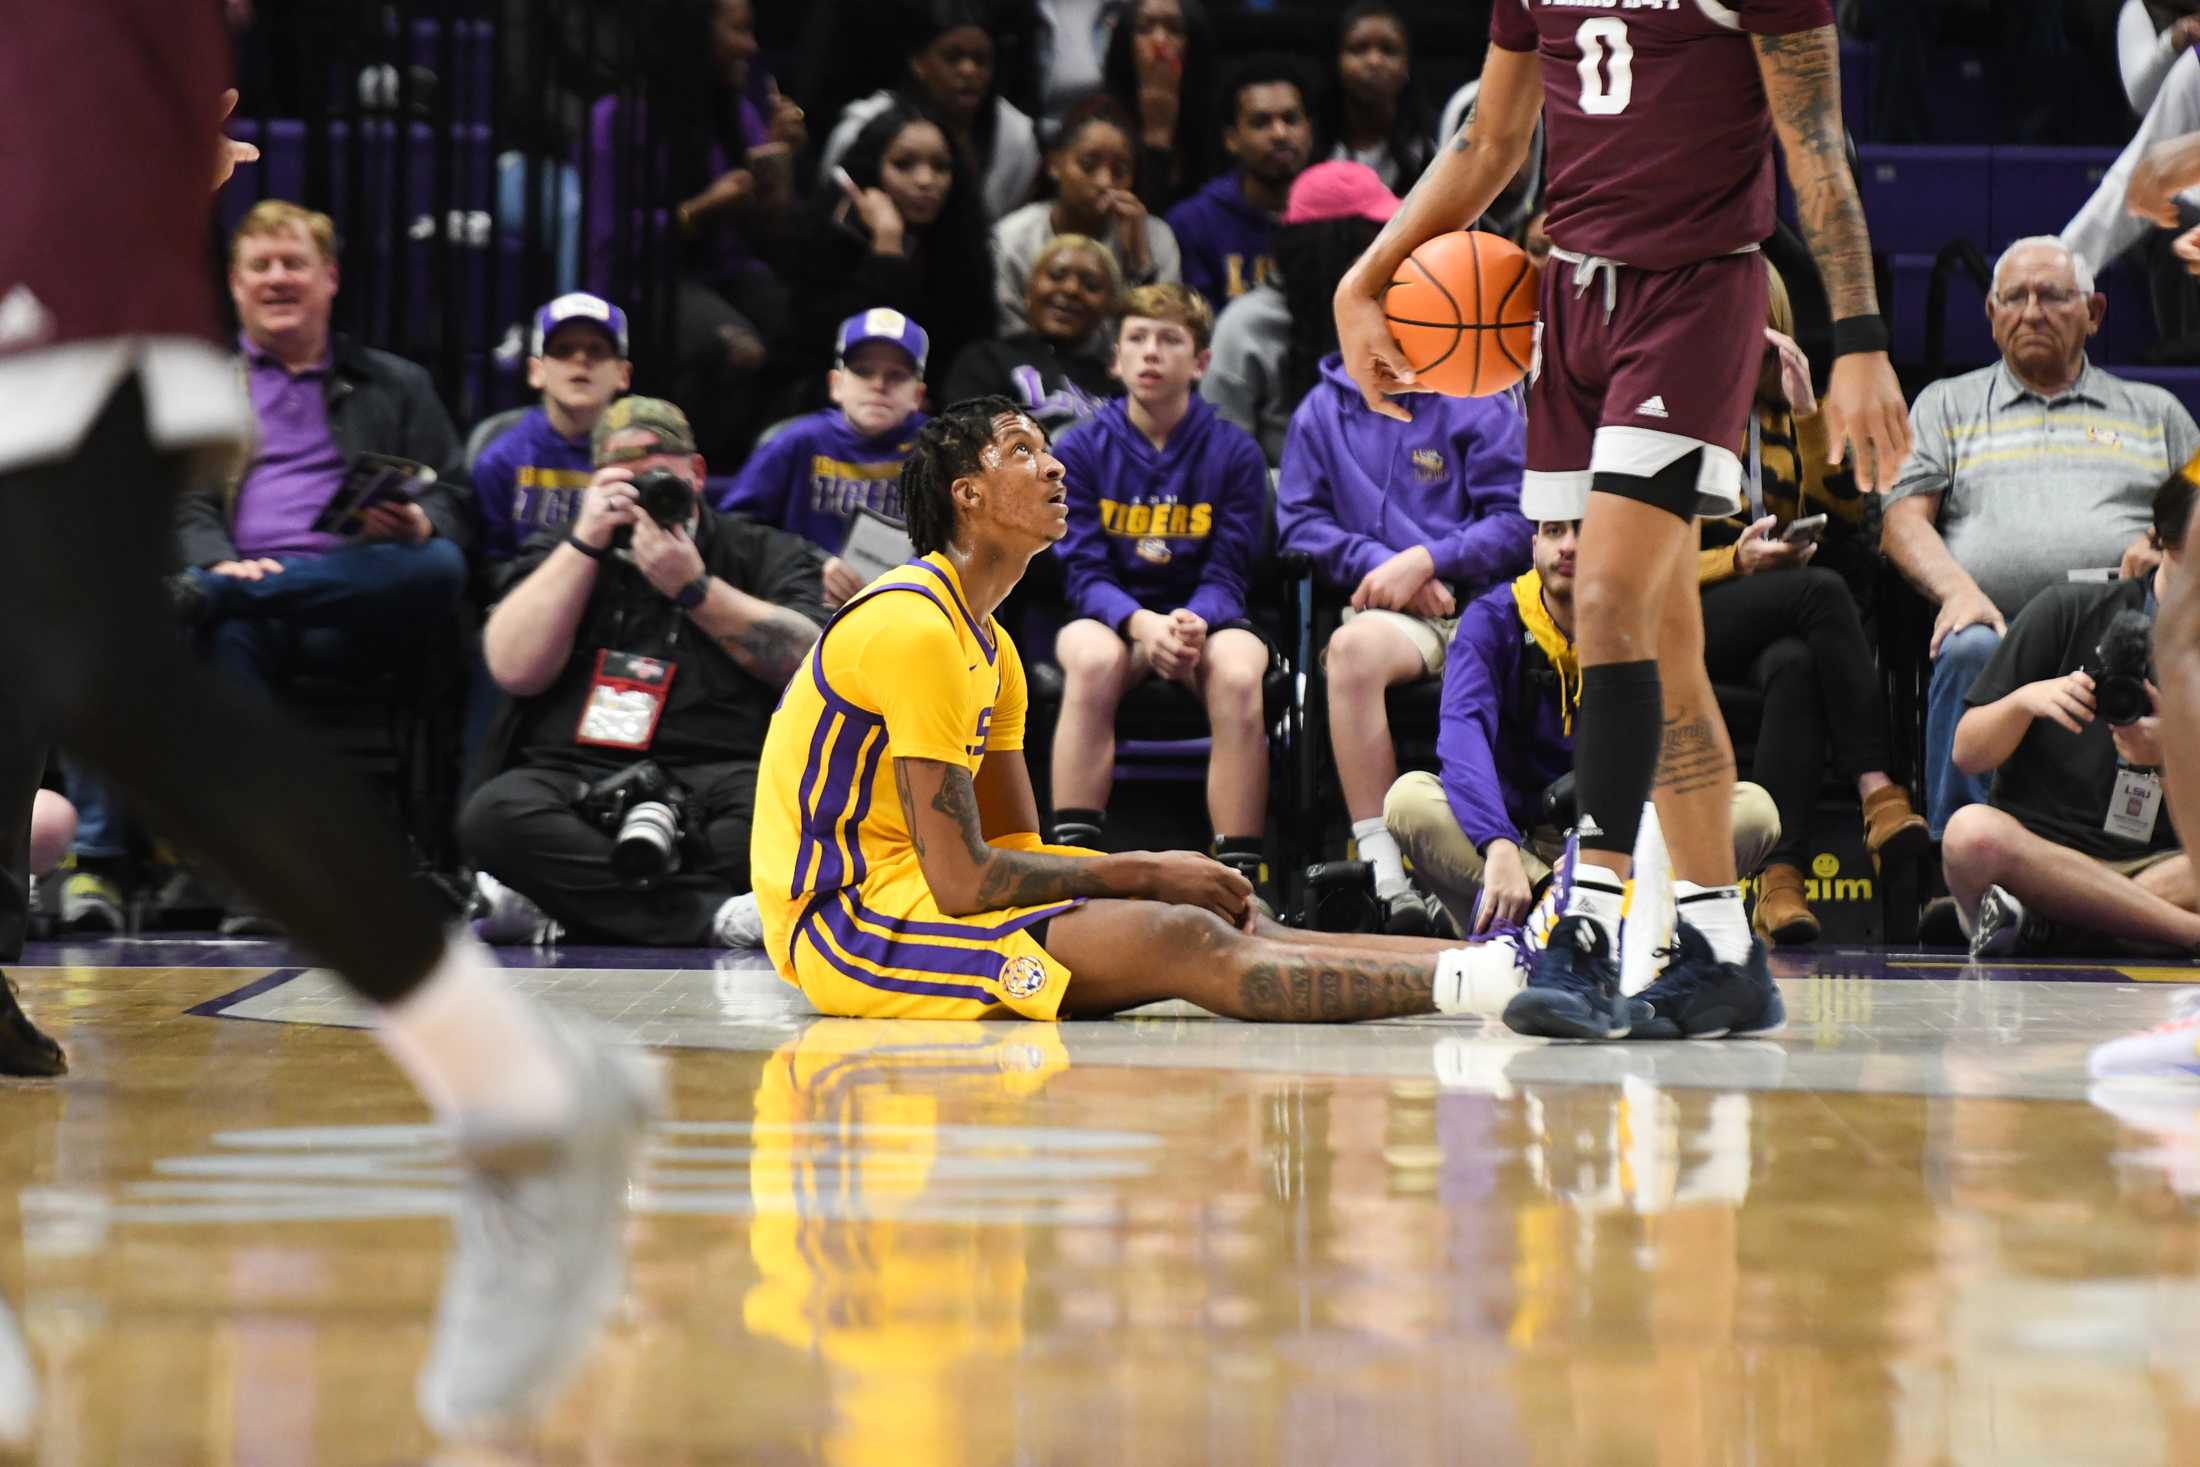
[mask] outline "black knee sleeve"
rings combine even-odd
[[[1655,660],[1591,666],[1583,670],[1581,704],[1575,720],[1575,790],[1582,847],[1632,857],[1643,805],[1652,793],[1663,735],[1662,688]]]
[[[1699,487],[1705,452],[1700,448],[1686,453],[1655,473],[1647,476],[1601,471],[1592,475],[1592,492],[1606,493],[1637,501],[1668,512],[1692,524],[1699,514]]]

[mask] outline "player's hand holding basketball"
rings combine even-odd
[[[1853,476],[1858,487],[1868,492],[1882,493],[1892,488],[1911,447],[1911,430],[1907,404],[1885,353],[1853,353],[1837,358],[1821,409],[1830,444],[1829,465],[1838,467],[1853,448]]]
[[[1147,894],[1153,900],[1196,906],[1239,928],[1247,924],[1252,909],[1252,885],[1240,872],[1205,855],[1187,851],[1152,852],[1152,875]]]
[[[1349,273],[1334,298],[1342,364],[1362,394],[1366,406],[1373,412],[1403,422],[1411,422],[1411,413],[1389,398],[1394,394],[1424,391],[1395,340],[1380,302],[1355,286]]]

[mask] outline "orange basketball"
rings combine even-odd
[[[1424,386],[1445,395],[1471,397],[1495,395],[1525,377],[1532,359],[1537,304],[1536,271],[1519,246],[1490,233],[1457,231],[1427,241],[1416,250],[1382,296],[1386,317],[1402,352]]]

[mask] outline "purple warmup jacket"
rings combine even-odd
[[[1494,584],[1508,582],[1530,566],[1533,526],[1519,513],[1525,418],[1510,396],[1471,399],[1422,394],[1412,399],[1413,422],[1403,424],[1369,411],[1335,353],[1322,362],[1321,378],[1292,415],[1278,482],[1278,535],[1282,548],[1307,554],[1323,584],[1347,592],[1396,552],[1424,544],[1433,554],[1436,572],[1464,602]]]
[[[1573,767],[1572,737],[1565,731],[1556,676],[1526,679],[1521,672],[1534,644],[1517,608],[1511,583],[1499,584],[1464,607],[1443,671],[1438,746],[1441,782],[1451,812],[1478,851],[1494,839],[1516,840],[1540,821],[1541,791]],[[1545,665],[1540,651],[1532,652],[1534,663]]]
[[[1053,451],[1065,466],[1069,508],[1068,532],[1060,545],[1071,611],[1120,630],[1134,611],[1189,609],[1213,627],[1245,616],[1247,582],[1266,511],[1267,465],[1254,438],[1221,418],[1195,393],[1188,412],[1158,452],[1128,418],[1128,399],[1111,401],[1092,418],[1064,434]]]

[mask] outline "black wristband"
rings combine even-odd
[[[601,561],[609,552],[609,547],[598,547],[592,546],[581,540],[575,534],[569,534],[566,540],[567,544],[592,560]]]
[[[706,570],[669,599],[683,611],[694,611],[708,599],[711,577]]]
[[[1836,320],[1833,325],[1833,354],[1835,358],[1856,354],[1886,353],[1891,341],[1889,329],[1881,316],[1874,314]]]

